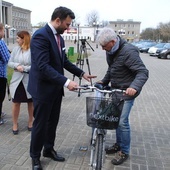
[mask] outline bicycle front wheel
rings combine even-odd
[[[97,157],[96,162],[96,170],[101,170],[102,169],[103,155],[103,135],[99,134],[98,133],[97,142],[97,155],[96,159]]]
[[[103,155],[103,139],[104,141],[103,136],[102,134],[97,134],[96,136],[95,143],[93,147],[92,151],[91,155],[92,153],[92,165],[91,163],[92,167],[92,170],[100,170],[102,169]]]

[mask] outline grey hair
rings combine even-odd
[[[100,29],[100,32],[99,32],[96,40],[97,42],[98,43],[102,46],[106,45],[107,43],[113,40],[117,40],[117,35],[113,29],[108,27],[104,27],[101,31]]]

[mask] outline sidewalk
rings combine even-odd
[[[110,163],[113,155],[109,155],[106,160],[104,170],[170,170],[170,130],[169,125],[170,121],[169,114],[170,106],[169,102],[170,94],[170,60],[163,60],[151,57],[147,54],[141,54],[142,59],[146,65],[150,72],[150,77],[141,94],[136,100],[130,116],[132,134],[130,159],[120,166],[114,166]],[[90,148],[89,143],[90,139],[91,129],[86,124],[86,113],[85,98],[94,93],[83,93],[79,98],[77,92],[71,92],[65,89],[65,96],[63,99],[60,120],[56,135],[55,149],[67,159],[64,163],[59,162],[55,162],[48,158],[41,157],[42,165],[45,170],[89,170]],[[6,97],[4,104],[3,110],[7,113],[6,118],[8,122],[4,125],[0,127],[0,170],[31,170],[31,161],[29,154],[30,132],[27,131],[27,117],[28,117],[26,105],[22,104],[19,120],[19,128],[20,132],[19,135],[14,136],[12,133],[11,108],[11,104]],[[90,43],[95,51],[90,51],[89,61],[91,73],[99,76],[94,81],[100,80],[108,69],[105,61],[105,52],[101,50],[100,46],[97,50],[94,43]],[[111,145],[115,140],[115,135],[114,131],[108,130],[106,142],[106,145]],[[80,146],[88,146],[88,151],[79,151]],[[76,50],[76,45],[74,46],[74,43],[66,43],[67,47],[73,46]],[[65,75],[72,79],[73,76],[69,73],[65,71]],[[86,62],[83,69],[87,72],[88,70]],[[76,77],[75,81],[80,81]],[[82,80],[82,84],[87,83]]]

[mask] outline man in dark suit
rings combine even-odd
[[[31,69],[29,75],[29,79],[28,90],[32,97],[34,105],[34,119],[31,137],[30,151],[30,155],[32,159],[32,166],[33,170],[42,170],[40,159],[41,153],[42,148],[44,147],[42,156],[52,158],[53,160],[62,162],[66,159],[63,157],[58,155],[54,149],[54,145],[57,125],[59,120],[62,97],[64,93],[63,87],[65,87],[72,91],[78,87],[77,83],[69,79],[64,76],[64,69],[79,77],[82,77],[88,81],[96,76],[88,75],[82,70],[77,67],[68,60],[66,56],[64,40],[60,35],[69,27],[72,21],[75,17],[74,13],[69,9],[65,7],[57,7],[54,11],[51,17],[51,21],[42,28],[36,31],[33,36],[31,42]]]

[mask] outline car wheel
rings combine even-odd
[[[169,59],[170,59],[170,54],[167,54],[166,58]]]

